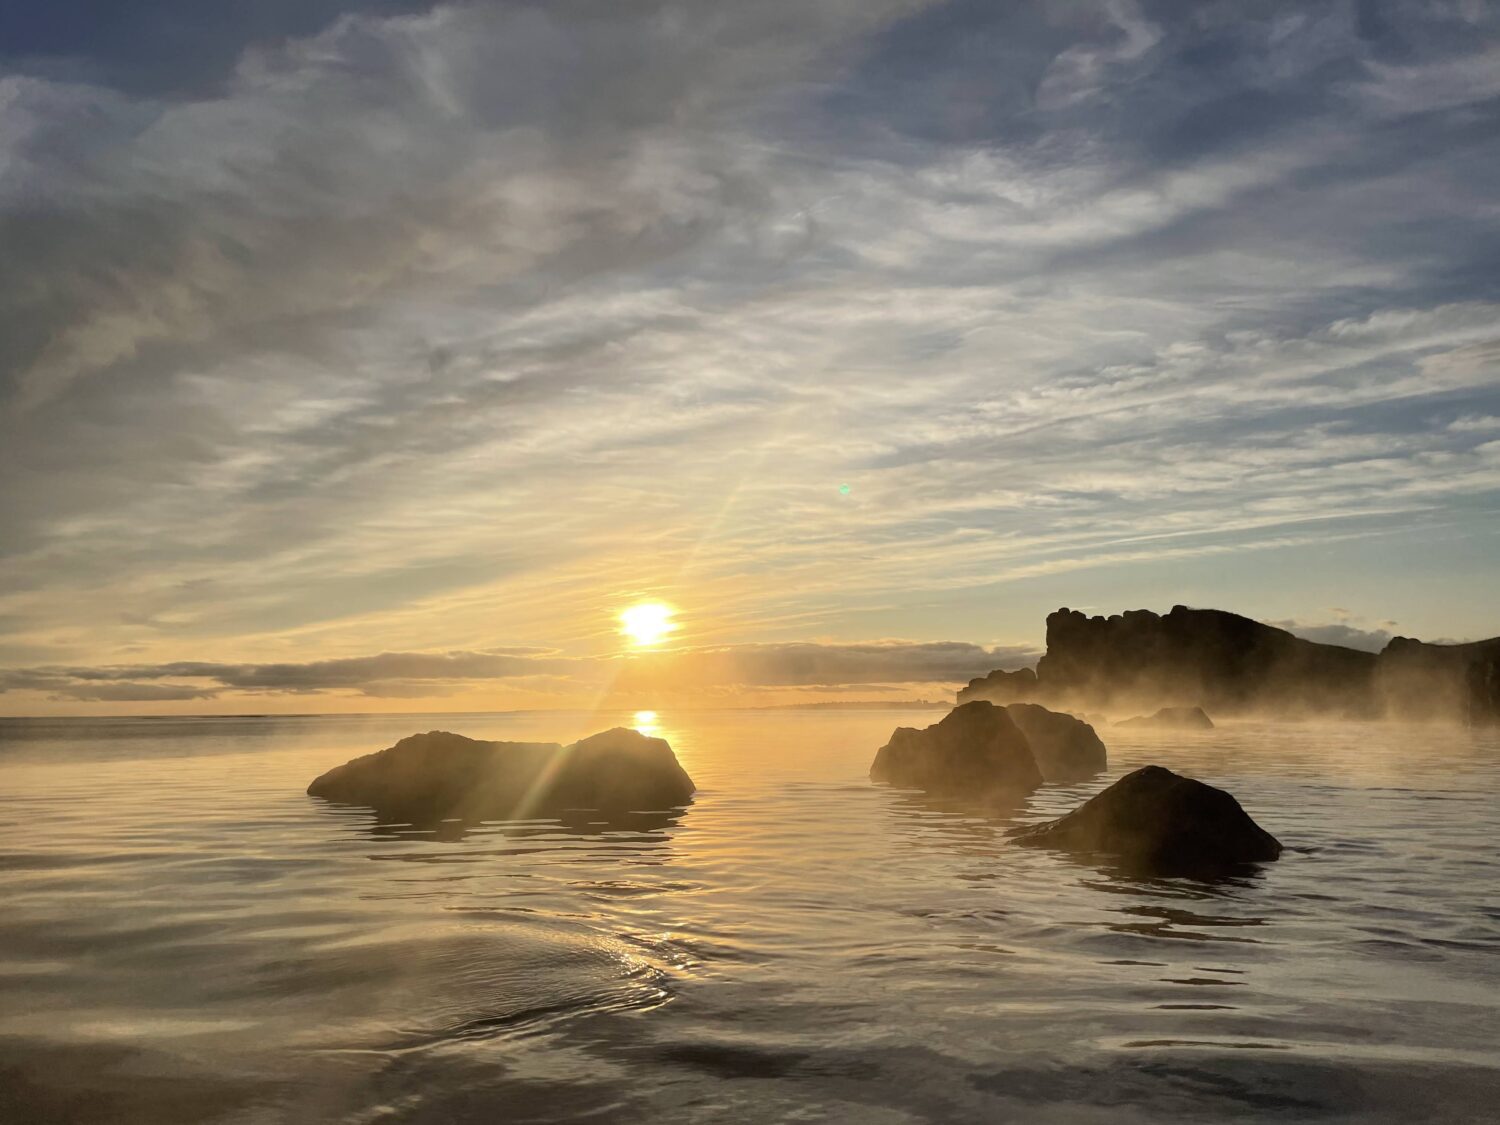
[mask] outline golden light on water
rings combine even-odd
[[[634,647],[647,648],[660,643],[666,636],[678,627],[673,620],[675,612],[669,605],[659,602],[641,602],[627,608],[619,614],[621,632]]]
[[[632,725],[640,733],[650,736],[655,736],[659,730],[658,716],[655,710],[641,710],[634,713]]]

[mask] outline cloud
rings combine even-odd
[[[1070,46],[1057,55],[1040,82],[1036,95],[1038,106],[1045,110],[1062,109],[1101,93],[1107,84],[1110,70],[1138,60],[1161,40],[1161,30],[1143,15],[1140,6],[1131,0],[1107,0],[1098,9],[1099,22],[1107,29],[1103,41],[1088,41]]]
[[[1464,415],[1449,422],[1449,430],[1464,432],[1492,433],[1500,430],[1500,417],[1488,415],[1483,416],[1471,415]]]
[[[438,653],[408,652],[296,663],[254,664],[175,662],[151,665],[0,669],[0,691],[29,691],[86,701],[138,701],[210,699],[225,693],[264,694],[356,693],[378,698],[420,698],[446,695],[478,685],[507,681],[545,680],[547,691],[574,691],[723,688],[747,689],[788,687],[880,691],[893,685],[961,682],[996,667],[1014,667],[1034,661],[1039,654],[1023,646],[988,648],[970,643],[881,641],[866,643],[803,643],[727,646],[707,649],[641,653],[615,658],[565,658],[540,650],[517,649]]]
[[[1397,635],[1398,621],[1388,620],[1372,623],[1345,607],[1333,607],[1328,609],[1324,620],[1314,622],[1296,618],[1265,622],[1308,640],[1378,653]],[[1435,638],[1428,643],[1443,645],[1460,643],[1449,638]]]
[[[493,681],[553,674],[573,666],[537,650],[511,649],[480,652],[421,653],[384,653],[370,656],[294,663],[244,664],[181,661],[150,665],[119,665],[96,667],[47,667],[0,670],[0,690],[39,690],[81,699],[138,700],[212,698],[223,692],[308,694],[331,691],[353,691],[376,696],[404,696],[416,691],[443,695],[465,681]]]
[[[811,636],[1039,638],[1043,603],[1135,604],[1202,588],[1253,600],[1273,567],[1317,606],[1353,567],[1369,577],[1364,612],[1455,634],[1481,596],[1500,500],[1496,237],[1492,9],[1423,3],[1218,5],[803,2],[307,6],[304,15],[227,19],[176,67],[146,31],[170,27],[165,0],[102,48],[36,38],[0,66],[0,661],[28,668],[168,667],[182,653],[242,653],[218,675],[62,682],[191,685],[206,691],[420,691],[464,682],[592,684],[609,669],[612,615],[642,593],[694,609],[695,629],[703,683],[889,670],[884,653],[757,652]],[[936,674],[993,652],[904,656]],[[1419,566],[1451,576],[1441,587],[1412,580]],[[516,638],[526,653],[492,653],[492,637]]]
[[[1379,653],[1394,636],[1388,629],[1363,629],[1346,623],[1308,624],[1293,619],[1267,622],[1267,623],[1286,630],[1297,636],[1314,642]]]
[[[58,683],[46,689],[51,700],[66,699],[82,702],[169,702],[207,700],[217,698],[216,690],[183,685],[134,683],[122,681],[105,683]]]
[[[241,55],[249,48],[313,34],[352,8],[368,15],[400,13],[432,6],[423,0],[300,0],[291,4],[222,5],[207,19],[198,0],[139,0],[127,9],[97,0],[53,0],[42,9],[25,12],[10,6],[0,11],[0,64],[55,77],[67,76],[148,96],[167,97],[207,96],[218,92]]]
[[[813,643],[750,644],[621,659],[612,686],[624,691],[655,687],[695,688],[726,687],[752,688],[951,683],[960,683],[998,667],[1014,668],[1033,661],[1041,654],[1023,645],[990,649],[967,642],[912,643],[891,641],[859,644]]]

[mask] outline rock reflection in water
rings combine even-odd
[[[0,752],[0,894],[0,1120],[170,1125],[344,1121],[421,1125],[467,1121],[898,1122],[1191,1123],[1224,1120],[1396,1123],[1486,1120],[1500,1091],[1493,1049],[1500,920],[1492,908],[1500,744],[1479,734],[1230,724],[1180,740],[1125,731],[1110,736],[1110,774],[1082,784],[1045,786],[1003,805],[869,784],[870,752],[899,724],[931,722],[917,714],[728,713],[662,717],[674,750],[701,790],[689,810],[646,821],[460,819],[421,826],[305,799],[307,777],[410,732],[411,717],[228,724],[192,755],[196,737],[102,745],[94,731]],[[1151,760],[1223,784],[1292,846],[1277,864],[1212,880],[1146,877],[1114,863],[1013,844],[1006,829],[1063,815],[1125,773]],[[429,717],[486,739],[573,739],[630,716]]]
[[[377,815],[353,808],[339,809],[331,806],[326,810],[332,815],[340,815],[348,822],[357,822],[360,830],[376,839],[404,839],[454,843],[477,837],[502,837],[515,840],[529,840],[564,834],[581,837],[608,837],[615,840],[629,839],[644,845],[668,842],[666,832],[682,823],[686,808],[656,812],[627,812],[604,815],[595,810],[565,810],[554,818],[511,821],[455,818],[446,820],[409,822],[383,820]]]

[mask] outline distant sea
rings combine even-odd
[[[1103,728],[1111,769],[1090,784],[1046,787],[1010,816],[991,816],[868,783],[865,771],[894,725],[929,725],[932,711],[659,712],[655,721],[701,789],[677,822],[653,831],[571,831],[540,821],[436,833],[376,824],[368,812],[327,807],[303,794],[315,774],[416,730],[447,729],[486,738],[567,740],[635,717],[576,714],[0,721],[0,1123],[66,1123],[847,1122],[874,1125],[915,1122],[1495,1121],[1500,1113],[1500,741],[1494,732],[1396,726],[1223,724],[1214,732],[1161,736]],[[1150,881],[1006,842],[1005,828],[1063,812],[1129,769],[1154,761],[1228,789],[1290,848],[1281,861],[1224,882]]]

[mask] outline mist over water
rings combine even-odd
[[[418,832],[305,797],[314,775],[417,730],[448,729],[480,738],[570,740],[633,717],[572,714],[0,722],[0,1121],[179,1122],[948,1121],[1489,1120],[1500,1096],[1495,1014],[1500,1008],[1500,733],[1445,727],[1228,723],[1205,733],[1102,729],[1111,769],[1087,784],[1043,787],[1010,815],[982,813],[867,782],[870,760],[896,725],[927,726],[934,713],[661,712],[654,721],[700,788],[692,807],[661,828],[588,832],[540,822]],[[1225,882],[1150,881],[1007,842],[1005,828],[1060,814],[1131,769],[1151,761],[1225,788],[1289,848],[1281,860]]]

